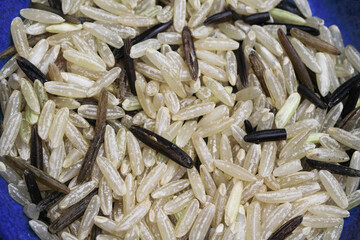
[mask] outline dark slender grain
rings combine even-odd
[[[351,88],[349,88],[345,91],[339,92],[335,98],[332,93],[328,99],[328,105],[330,108],[336,105],[342,101],[347,97],[350,92]]]
[[[43,156],[42,145],[42,141],[38,134],[38,128],[37,124],[34,124],[32,128],[31,147],[31,153],[30,157],[31,165],[41,170],[43,170]]]
[[[153,132],[141,127],[132,125],[129,129],[134,135],[138,139],[145,144],[179,164],[187,168],[193,168],[193,162],[190,156],[177,146],[164,138]]]
[[[244,120],[244,124],[246,133],[249,134],[255,131],[255,130],[252,125],[250,121],[248,120]]]
[[[61,12],[62,14],[62,4],[60,0],[48,0],[49,6]]]
[[[132,43],[135,44],[148,39],[156,37],[158,33],[166,31],[173,23],[173,22],[171,19],[169,22],[163,23],[158,24],[150,28],[132,39]]]
[[[314,87],[314,91],[312,92],[317,93],[320,95],[321,95],[317,85],[317,80],[316,73],[311,70],[310,68],[306,67],[308,73],[310,77],[311,81],[312,82]],[[323,100],[325,100],[324,98]]]
[[[346,166],[340,165],[319,161],[314,160],[306,159],[307,164],[311,167],[315,169],[324,170],[326,170],[332,173],[346,176],[355,177],[360,177],[360,170],[354,169]]]
[[[232,13],[232,20],[235,21],[239,20],[243,20],[243,17],[235,11],[230,9],[229,9]]]
[[[300,12],[300,11],[295,4],[289,1],[285,0],[281,1],[276,7],[276,8],[282,9],[295,14],[304,18],[306,17]]]
[[[90,236],[90,240],[96,240],[96,238],[100,233],[101,235],[102,229],[98,227],[94,224],[91,230]]]
[[[219,23],[226,22],[232,19],[233,13],[232,15],[232,11],[228,10],[226,11],[225,11],[212,15],[209,17],[204,21],[204,25],[216,24]]]
[[[42,39],[44,39],[52,35],[51,33],[47,33],[39,35],[35,36],[32,36],[28,38],[29,46],[32,47],[39,41]],[[0,59],[4,58],[8,56],[16,54],[16,50],[14,46],[11,46],[7,48],[0,53]]]
[[[49,225],[49,231],[54,234],[58,233],[63,230],[68,226],[79,218],[83,215],[92,197],[97,194],[98,190],[95,190],[92,192],[79,202],[70,207],[59,216],[54,222]]]
[[[30,80],[34,82],[37,79],[43,83],[43,84],[48,81],[49,81],[45,75],[34,65],[31,62],[24,58],[19,56],[17,59],[16,58],[18,64],[21,69],[26,75]]]
[[[297,90],[299,94],[313,103],[318,107],[322,109],[326,109],[327,108],[327,104],[323,101],[313,92],[305,86],[301,84],[300,83]]]
[[[278,35],[280,43],[290,59],[293,65],[297,75],[298,76],[300,81],[312,91],[314,91],[314,87],[311,80],[308,72],[304,64],[301,60],[298,54],[285,34],[280,28],[278,31]]]
[[[330,98],[329,103],[328,105],[331,107],[335,106],[338,103],[344,99],[353,87],[357,86],[360,82],[360,74],[357,74],[357,75],[348,80],[337,88],[333,93]]]
[[[96,131],[101,128],[105,125],[106,119],[107,110],[108,100],[108,92],[106,88],[103,88],[100,93],[100,96],[97,110],[97,114],[95,131]]]
[[[300,29],[296,28],[292,28],[290,31],[291,36],[296,38],[300,40],[303,43],[316,49],[320,51],[325,52],[336,55],[340,55],[341,53],[336,47],[324,41],[319,38],[315,37],[308,33]]]
[[[42,200],[41,192],[40,191],[34,176],[30,171],[26,170],[24,172],[24,177],[27,187],[32,203],[37,204]]]
[[[360,96],[360,83],[356,86],[352,87],[350,91],[349,92],[347,100],[345,104],[344,103],[344,108],[342,113],[341,116],[344,117],[348,115],[351,111],[355,109],[357,102]]]
[[[35,174],[34,175],[38,181],[52,189],[53,189],[60,192],[68,193],[70,192],[69,188],[65,185],[41,170],[29,164],[28,164],[23,160],[22,159],[9,156],[3,156],[3,161],[7,164],[23,171],[27,170],[33,174]]]
[[[284,129],[267,129],[269,130],[265,130],[257,131],[253,132],[244,136],[244,140],[247,142],[259,143],[261,142],[274,141],[285,140],[287,136],[286,130]]]
[[[235,58],[236,56],[237,66],[237,73],[239,77],[241,83],[243,87],[247,87],[248,85],[248,77],[246,65],[245,56],[243,50],[241,46],[242,44],[242,42],[241,42],[238,49],[234,50]],[[241,89],[238,82],[237,84],[236,84],[236,85],[238,89]]]
[[[244,22],[245,22],[252,25],[255,24],[262,24],[270,20],[270,16],[269,12],[262,12],[260,13],[252,14],[244,17]]]
[[[66,195],[60,192],[53,192],[47,196],[40,201],[37,205],[36,207],[40,212],[44,211],[48,209],[55,204],[61,200],[61,199]]]
[[[331,96],[331,95],[330,91],[326,96],[322,97],[324,102],[327,104],[328,104],[329,100]]]
[[[303,217],[304,216],[300,215],[288,221],[284,224],[269,237],[268,240],[282,240],[286,238],[289,235],[302,223]]]
[[[135,71],[134,62],[132,58],[130,56],[130,52],[132,45],[130,37],[124,40],[124,64],[126,75],[131,92],[134,96],[138,96],[137,95],[135,87],[136,76]]]
[[[294,28],[299,29],[310,34],[314,36],[318,36],[320,35],[320,31],[318,29],[311,27],[303,25],[292,24],[278,23],[273,23],[267,22],[263,24],[266,25],[282,25],[286,26],[287,30],[287,35],[290,35],[290,30]]]
[[[98,105],[98,103],[95,99],[91,98],[84,98],[82,99],[76,99],[76,101],[80,103],[82,105]]]
[[[45,39],[55,34],[51,33],[45,33],[43,34],[34,36],[30,36],[28,39],[28,40],[30,47],[32,47],[38,42],[43,39]]]
[[[14,46],[11,46],[7,48],[0,52],[0,59],[1,59],[14,54],[17,52]]]
[[[81,22],[79,19],[73,16],[69,15],[63,14],[62,10],[49,6],[45,5],[46,4],[36,3],[32,2],[31,4],[30,2],[30,7],[33,8],[50,12],[54,13],[60,16],[65,19],[66,22],[74,24],[80,24]],[[54,0],[57,2],[58,2],[58,0]],[[61,9],[61,5],[60,8]]]
[[[126,73],[124,69],[125,68],[121,66],[122,70],[119,77],[114,81],[114,84],[116,88],[116,91],[115,96],[119,98],[120,103],[122,103],[125,99],[128,87],[128,82],[126,79]]]
[[[78,17],[78,20],[82,23],[80,24],[87,22],[94,22],[95,20],[90,18],[84,17]]]
[[[357,108],[351,111],[346,117],[342,119],[342,121],[337,124],[338,127],[343,129],[347,131],[348,131],[352,130],[355,125],[355,124],[360,118],[360,107],[357,107]]]
[[[98,153],[102,143],[103,143],[104,139],[105,128],[106,124],[105,123],[96,130],[96,132],[94,138],[91,143],[87,151],[85,156],[81,167],[77,178],[77,183],[80,184],[91,178],[91,173]]]
[[[199,70],[198,62],[196,54],[193,40],[192,35],[190,30],[186,25],[183,29],[182,34],[182,38],[184,49],[186,63],[188,67],[191,76],[193,80],[196,80],[198,76]]]
[[[249,56],[249,60],[252,68],[254,71],[254,73],[258,79],[262,88],[262,89],[267,97],[270,97],[270,94],[267,88],[264,78],[265,67],[262,62],[261,60],[255,51],[252,51]]]
[[[163,23],[158,24],[150,28],[139,35],[135,37],[131,40],[132,44],[134,45],[140,42],[157,36],[158,33],[165,31],[172,25],[173,21],[171,19],[169,22]],[[116,60],[117,59],[118,60],[124,57],[124,46],[120,48],[115,50],[114,55]]]

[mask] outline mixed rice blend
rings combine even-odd
[[[339,28],[334,25],[326,27],[323,20],[313,16],[307,0],[251,0],[33,0],[10,25],[14,45],[0,53],[0,58],[12,56],[0,71],[0,103],[3,116],[0,143],[0,174],[8,183],[9,196],[23,206],[31,227],[40,239],[90,240],[131,239],[153,240],[162,239],[232,239],[243,240],[339,239],[345,218],[350,216],[349,210],[360,204],[359,178],[360,174],[360,54],[352,45],[344,46]]]

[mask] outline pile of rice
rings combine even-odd
[[[31,227],[41,239],[94,239],[98,240],[121,239],[244,239],[248,240],[271,239],[339,239],[345,218],[349,217],[349,210],[360,204],[359,178],[360,174],[360,54],[352,45],[344,46],[339,28],[334,25],[326,28],[323,20],[313,16],[307,0],[295,0],[296,6],[285,1],[273,0],[33,0],[31,7],[20,11],[20,16],[11,21],[11,30],[14,46],[0,55],[15,54],[0,71],[0,94],[3,117],[0,145],[0,174],[8,183],[9,196],[23,206]]]

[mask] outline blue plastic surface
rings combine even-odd
[[[314,15],[324,19],[327,26],[334,24],[338,25],[343,34],[344,44],[351,44],[360,49],[360,24],[360,0],[309,0]],[[0,240],[34,240],[38,239],[28,225],[28,218],[22,213],[22,207],[10,198],[7,192],[7,184],[0,176]],[[0,28],[2,31],[0,35],[0,51],[11,45],[10,34],[10,24],[12,19],[18,16],[20,9],[28,7],[30,0],[0,0]],[[341,238],[343,240],[360,240],[360,207],[351,210],[351,217],[345,220],[344,229]],[[0,68],[4,65],[7,59],[0,61]]]

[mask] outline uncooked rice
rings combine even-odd
[[[119,239],[236,239],[240,240],[279,239],[339,239],[346,218],[350,216],[349,210],[360,205],[359,179],[360,175],[360,73],[360,53],[351,45],[344,46],[340,30],[336,25],[326,27],[323,20],[313,16],[307,0],[294,0],[295,4],[278,0],[183,0],[165,1],[137,0],[33,1],[30,7],[20,11],[21,17],[14,18],[10,27],[14,46],[2,51],[1,57],[15,55],[0,70],[0,104],[3,117],[0,141],[0,174],[8,184],[9,195],[24,208],[24,213],[30,218],[29,225],[40,239],[100,240]]]

